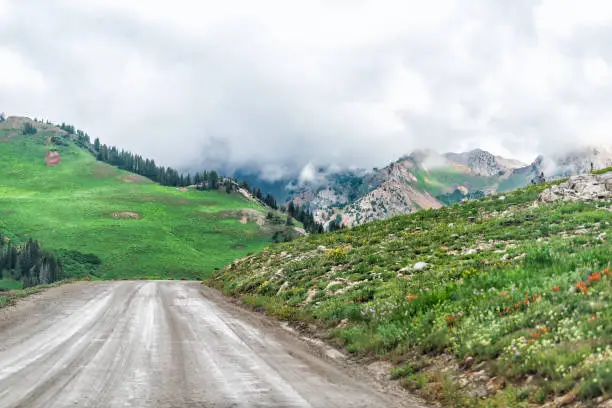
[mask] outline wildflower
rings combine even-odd
[[[588,290],[588,286],[587,285],[583,280],[575,285],[575,288],[584,294],[586,294]]]
[[[419,297],[416,295],[411,295],[413,294],[409,295],[405,298],[406,300],[406,301],[410,302],[414,301]]]
[[[590,284],[593,282],[599,281],[601,278],[601,272],[596,272],[598,273],[594,273],[589,276],[588,277],[588,283]]]
[[[590,323],[594,322],[597,318],[598,317],[594,315],[589,318],[589,323]]]
[[[503,292],[499,292],[498,295],[501,297],[507,296],[508,294],[508,292],[506,291],[501,291]]]
[[[556,293],[560,291],[560,289],[561,289],[559,285],[557,285],[553,287],[552,290],[552,291]]]
[[[611,272],[610,268],[606,268],[604,271],[604,274],[608,276],[612,276],[612,270]]]

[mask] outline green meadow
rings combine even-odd
[[[96,161],[92,155],[65,138],[61,145],[49,146],[49,137],[58,133],[43,129],[33,136],[22,136],[14,129],[0,128],[0,231],[17,244],[31,237],[39,241],[45,249],[55,250],[60,255],[67,273],[78,278],[89,276],[95,279],[148,278],[198,279],[208,276],[213,270],[249,253],[263,248],[270,240],[269,231],[264,231],[254,222],[241,223],[241,209],[249,209],[264,212],[263,208],[237,194],[214,191],[189,191],[157,185],[144,178]],[[46,152],[52,148],[57,149],[63,159],[59,166],[48,167],[44,160]]]

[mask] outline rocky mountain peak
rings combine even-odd
[[[490,177],[506,173],[514,169],[524,166],[524,164],[516,160],[496,156],[489,152],[481,149],[475,149],[468,152],[458,153],[448,153],[443,156],[452,164],[456,165],[465,166],[472,174],[484,177]]]

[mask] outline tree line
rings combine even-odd
[[[41,248],[40,244],[37,241],[30,239],[21,246],[15,246],[5,242],[5,238],[0,234],[0,279],[4,278],[8,278],[21,281],[24,288],[30,287],[43,284],[49,284],[61,280],[64,276],[62,264],[54,254]]]
[[[294,218],[299,221],[304,225],[304,230],[311,233],[323,233],[324,229],[323,224],[317,223],[312,212],[302,206],[295,204],[291,200],[287,206],[286,211],[289,216]]]

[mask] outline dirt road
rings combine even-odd
[[[217,294],[197,283],[140,281],[134,282],[77,283],[54,288],[21,302],[17,306],[0,310],[0,407],[326,407],[419,407],[415,403],[383,391],[367,379],[350,377],[334,363],[315,356],[306,344],[262,317],[245,311],[220,298]]]

